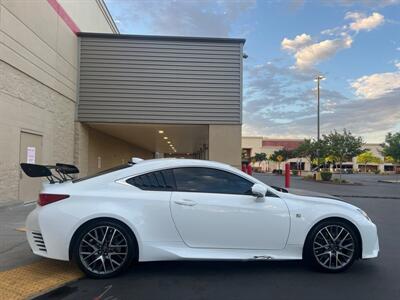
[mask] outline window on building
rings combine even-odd
[[[394,171],[394,166],[392,165],[384,165],[384,169],[385,173],[387,171]]]
[[[172,172],[171,170],[160,170],[162,171],[157,171],[137,176],[127,179],[126,182],[143,190],[160,191],[171,191],[175,190],[175,183]]]
[[[224,171],[210,168],[192,167],[188,167],[186,168],[178,168],[173,170],[175,177],[177,189],[178,191],[193,192],[214,193],[237,194],[246,194],[251,195],[251,188],[253,183],[237,175]]]

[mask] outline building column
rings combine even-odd
[[[229,164],[240,169],[241,167],[241,125],[209,125],[209,137],[208,156],[209,160],[217,161]]]
[[[80,172],[79,177],[88,176],[88,165],[89,143],[89,127],[81,122],[75,122],[75,137],[74,160],[74,164],[79,168]]]

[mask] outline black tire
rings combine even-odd
[[[332,273],[343,272],[349,268],[359,256],[360,246],[360,242],[357,234],[353,226],[347,222],[337,219],[332,219],[321,222],[312,228],[307,237],[304,247],[303,256],[307,264],[314,269],[324,272]],[[341,232],[339,236],[334,236],[339,234]]]
[[[82,271],[89,277],[99,279],[114,277],[124,271],[137,259],[138,255],[137,243],[135,238],[131,231],[123,224],[117,221],[100,219],[89,223],[79,231],[74,243],[72,256]],[[103,241],[103,244],[97,241]],[[88,252],[94,252],[91,254]]]

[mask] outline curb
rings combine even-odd
[[[360,195],[332,195],[336,197],[351,198],[366,198],[371,199],[369,198],[380,199],[391,199],[400,200],[400,197],[394,196],[370,196],[364,195],[366,196]]]

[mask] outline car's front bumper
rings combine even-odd
[[[379,241],[378,237],[377,228],[375,224],[371,222],[368,222],[368,223],[361,227],[360,230],[362,241],[362,257],[363,259],[374,258],[378,256],[379,250]]]

